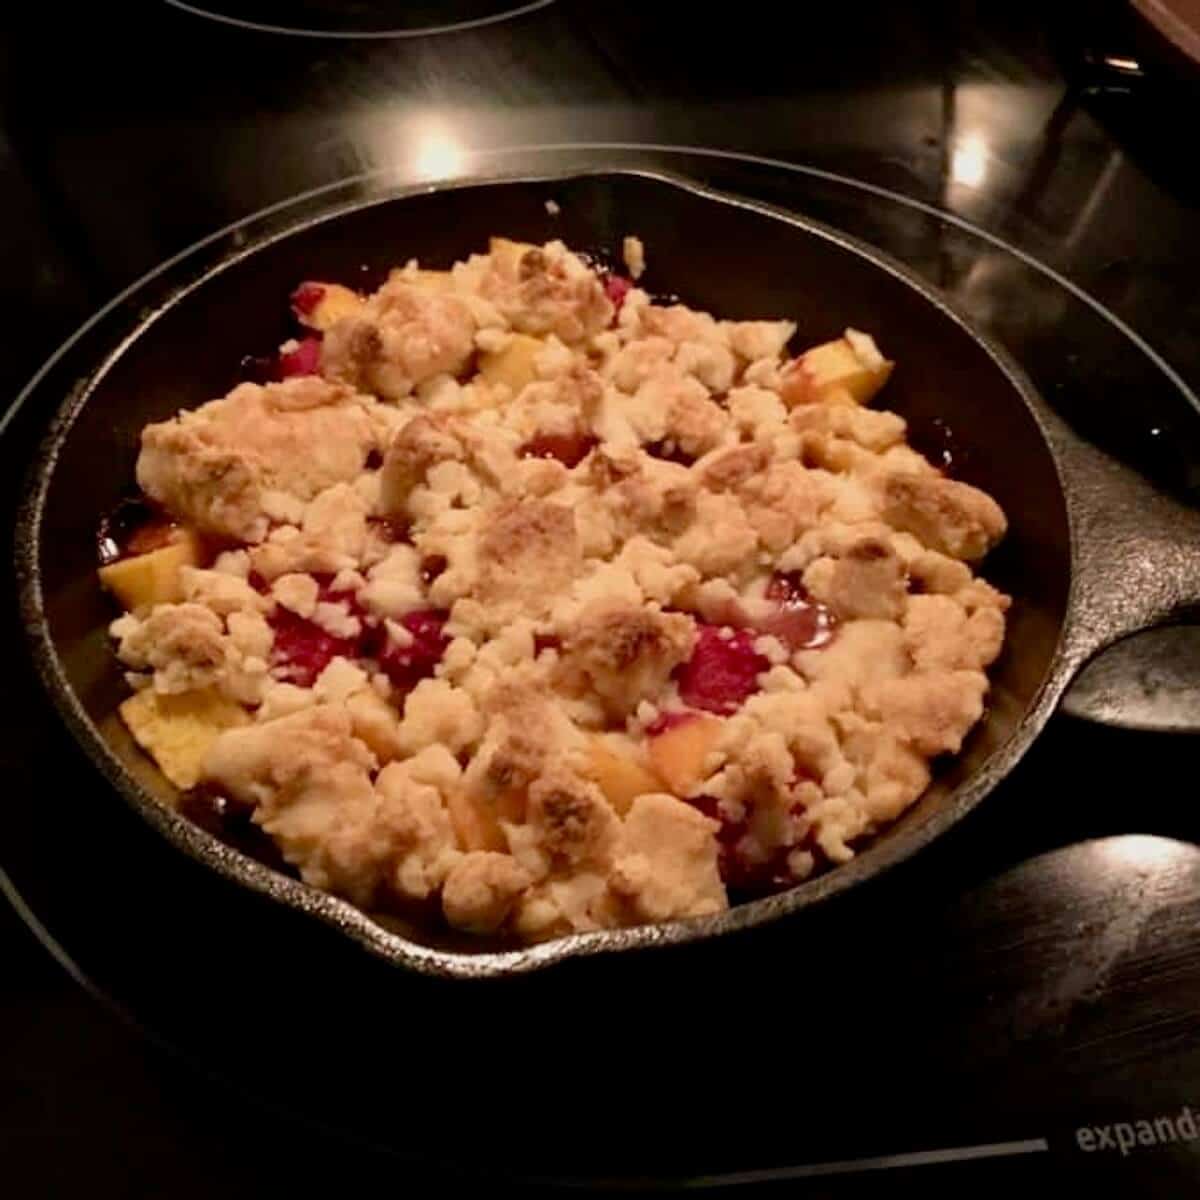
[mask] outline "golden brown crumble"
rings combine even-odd
[[[372,296],[324,283],[305,322],[322,339],[319,374],[253,385],[144,429],[137,471],[142,489],[187,528],[183,538],[104,577],[129,610],[111,628],[135,694],[121,709],[134,736],[181,787],[200,781],[247,807],[305,881],[368,907],[431,906],[460,930],[538,939],[622,924],[700,916],[851,858],[868,838],[905,813],[929,784],[929,759],[957,751],[985,710],[988,668],[1002,650],[1008,599],[972,572],[1005,530],[1005,515],[985,492],[944,475],[905,445],[905,420],[870,404],[894,366],[857,330],[791,357],[792,321],[726,321],[607,281],[561,242],[537,246],[500,239],[447,271],[399,267]],[[624,255],[636,278],[645,248],[626,238]],[[219,538],[225,552],[207,562],[198,534]]]

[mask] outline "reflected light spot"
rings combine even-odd
[[[1132,868],[1145,870],[1177,867],[1196,856],[1196,848],[1190,844],[1164,837],[1148,835],[1126,835],[1104,839],[1095,847],[1106,864],[1113,867]]]
[[[1103,62],[1110,68],[1126,74],[1141,74],[1141,68],[1138,60],[1132,58],[1109,55],[1104,57]]]
[[[974,188],[979,187],[986,175],[987,167],[987,145],[981,134],[973,133],[965,136],[959,141],[952,154],[951,167],[951,177],[954,182]]]
[[[464,172],[467,158],[465,148],[445,127],[430,125],[419,130],[414,139],[410,155],[413,171],[422,179],[437,180],[454,178]]]

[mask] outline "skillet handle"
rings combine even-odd
[[[1200,512],[1177,502],[1151,486],[1142,477],[1078,437],[1056,418],[1050,417],[1048,431],[1062,470],[1075,546],[1072,605],[1061,645],[1073,677],[1096,655],[1126,637],[1200,613]],[[1117,725],[1200,729],[1200,718],[1148,723],[1094,683],[1102,664],[1096,664],[1083,685],[1065,696],[1062,708],[1070,714]],[[1125,683],[1108,679],[1107,692],[1129,691],[1130,672],[1117,668]],[[1187,691],[1197,693],[1197,704],[1186,706],[1200,712],[1200,675],[1188,680]]]

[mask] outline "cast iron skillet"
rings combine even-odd
[[[111,784],[172,843],[234,880],[329,923],[388,961],[442,977],[491,977],[522,972],[576,956],[699,940],[770,921],[843,892],[906,858],[961,819],[1010,771],[1041,730],[1080,665],[1103,646],[1200,603],[1200,515],[1176,505],[1076,437],[1051,412],[1013,362],[950,308],[943,298],[889,257],[813,221],[657,174],[603,172],[547,178],[477,182],[371,200],[307,221],[211,269],[146,317],[62,408],[36,465],[16,536],[23,616],[41,677],[71,730]],[[300,278],[326,278],[374,288],[390,266],[418,255],[424,265],[446,266],[498,234],[536,242],[559,236],[575,247],[609,255],[629,231],[642,236],[650,254],[645,286],[729,318],[788,316],[797,320],[799,345],[836,337],[849,324],[873,331],[897,366],[884,402],[907,419],[915,446],[932,445],[943,421],[966,451],[960,476],[995,495],[1009,516],[1010,534],[984,567],[988,578],[1015,598],[1005,650],[994,670],[989,715],[913,809],[851,863],[781,894],[709,918],[573,936],[531,948],[481,949],[378,919],[267,867],[222,843],[171,810],[172,789],[132,742],[114,713],[126,691],[104,630],[114,613],[96,582],[94,524],[131,485],[140,428],[227,391],[243,354],[268,350],[288,335],[285,298]]]

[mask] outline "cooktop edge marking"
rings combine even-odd
[[[1047,1152],[1051,1149],[1047,1138],[1041,1137],[1024,1140],[981,1144],[924,1151],[919,1151],[776,1168],[768,1168],[695,1177],[686,1181],[684,1186],[691,1189],[703,1189],[880,1170],[898,1169],[952,1162],[1016,1156]]]

